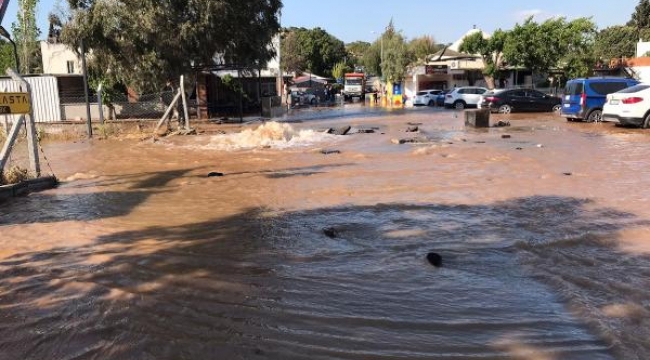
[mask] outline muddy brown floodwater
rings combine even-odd
[[[511,127],[485,130],[465,129],[457,112],[426,110],[394,114],[287,123],[252,124],[239,134],[206,135],[150,141],[122,140],[47,144],[45,150],[57,175],[66,181],[59,188],[2,203],[0,213],[0,359],[523,359],[527,360],[602,359],[649,359],[650,351],[650,131],[618,128],[610,124],[572,124],[552,115],[512,115]],[[350,123],[354,130],[378,128],[375,134],[325,135],[317,130]],[[434,269],[425,259],[430,250],[442,255],[443,267]],[[395,145],[391,139],[426,137],[426,143]],[[406,134],[407,122],[420,123],[421,134]],[[224,173],[224,177],[206,177],[212,171]],[[324,156],[321,150],[340,150]]]

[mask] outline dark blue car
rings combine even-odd
[[[640,82],[634,79],[618,77],[599,77],[597,78],[579,78],[568,81],[565,88],[565,93],[562,100],[562,107],[561,114],[569,121],[583,120],[588,122],[601,121],[603,105],[605,104],[607,95],[638,84]]]

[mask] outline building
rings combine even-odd
[[[72,75],[82,75],[82,71],[81,60],[75,52],[66,45],[58,42],[54,39],[49,39],[46,41],[41,41],[40,45],[42,57],[43,73],[57,75],[63,74]]]
[[[406,98],[413,98],[418,91],[426,89],[448,89],[456,87],[473,85],[484,86],[485,82],[482,73],[484,65],[481,55],[460,53],[459,48],[465,38],[478,32],[483,33],[484,38],[488,36],[479,29],[473,28],[451,45],[435,53],[428,56],[425,60],[425,64],[413,67],[408,70],[404,86]]]

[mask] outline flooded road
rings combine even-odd
[[[235,133],[147,141],[123,140],[49,144],[44,148],[58,177],[66,180],[60,188],[3,203],[0,209],[0,359],[515,359],[538,360],[581,359],[650,359],[650,197],[649,132],[603,124],[569,123],[552,115],[511,115],[511,128],[465,129],[461,113],[428,109],[396,113],[304,118],[304,122],[252,124]],[[352,125],[350,136],[325,135],[321,129]],[[425,261],[427,252],[441,253],[444,266],[435,269]],[[417,138],[419,143],[396,145],[392,140]],[[419,123],[420,133],[406,133],[409,124]],[[223,177],[206,177],[209,172],[223,172]],[[360,129],[376,129],[375,133],[356,133]]]

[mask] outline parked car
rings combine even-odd
[[[547,112],[552,111],[556,112],[560,110],[562,101],[560,98],[545,94],[539,91],[530,89],[499,89],[486,92],[481,98],[482,100],[479,104],[478,108],[488,108],[492,111],[506,114],[517,111]]]
[[[475,87],[470,86],[466,87],[459,87],[454,89],[445,96],[445,100],[444,105],[448,108],[454,108],[460,110],[464,109],[468,107],[476,107],[479,102],[482,95],[488,91],[488,89],[483,87]]]
[[[617,122],[623,125],[627,125],[638,126],[644,128],[650,127],[650,84],[639,84],[614,93],[607,96],[607,100],[603,108],[603,120]]]
[[[414,106],[434,106],[436,103],[436,99],[438,95],[443,91],[441,90],[434,89],[430,90],[425,90],[417,92],[414,98],[413,103]]]
[[[440,107],[444,106],[446,95],[452,90],[446,89],[448,90],[444,90],[436,96],[436,106],[440,106]]]
[[[316,96],[317,95],[308,93],[301,91],[292,91],[291,93],[292,101],[292,105],[316,105],[318,101]]]
[[[634,79],[618,77],[599,77],[597,78],[580,78],[571,80],[567,82],[563,99],[561,113],[568,121],[583,120],[588,122],[601,121],[603,106],[605,104],[607,95],[638,84],[640,82]]]

